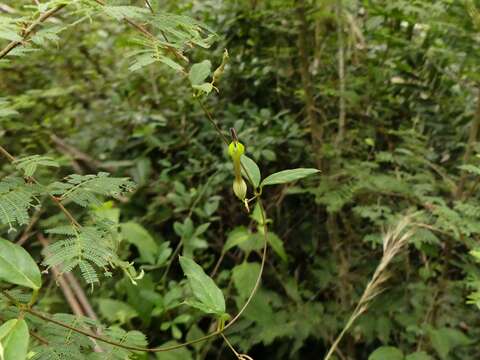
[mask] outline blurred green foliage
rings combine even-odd
[[[262,176],[286,169],[317,166],[323,173],[292,184],[263,189],[270,231],[270,248],[261,287],[239,322],[226,332],[234,347],[256,359],[319,359],[324,355],[350,315],[381,256],[381,233],[405,214],[416,212],[418,227],[408,251],[394,261],[386,287],[340,344],[336,359],[476,359],[478,355],[480,288],[480,200],[477,194],[480,172],[480,148],[476,137],[480,126],[478,1],[343,0],[218,0],[186,1],[150,0],[153,16],[141,1],[108,1],[116,9],[99,13],[94,1],[75,1],[45,23],[23,50],[0,61],[0,144],[18,158],[39,154],[35,168],[24,162],[22,169],[46,184],[75,173],[79,176],[109,172],[116,179],[131,177],[136,189],[111,201],[70,207],[75,218],[87,222],[97,219],[115,229],[118,261],[131,262],[146,275],[134,285],[123,273],[113,271],[88,296],[101,320],[117,338],[138,332],[147,336],[150,346],[173,344],[201,336],[212,330],[209,321],[198,311],[183,304],[189,292],[177,255],[192,257],[213,278],[225,296],[227,312],[234,313],[245,303],[259,271],[262,245],[262,222],[257,209],[248,214],[232,192],[233,167],[224,145],[202,109],[203,103],[225,134],[233,126],[250,157],[259,165]],[[0,1],[0,46],[16,38],[19,26],[38,8],[29,1]],[[230,359],[234,356],[219,339],[156,355],[157,359]],[[154,41],[139,40],[138,30],[121,21],[120,5],[137,6],[136,10],[121,8],[145,27],[161,32],[163,21],[177,29]],[[53,204],[42,200],[43,209],[33,230],[39,232],[66,224]],[[70,312],[60,292],[53,286],[39,300],[39,308],[53,312]],[[25,223],[12,232],[8,223],[0,228],[3,238],[20,239]],[[25,246],[38,262],[43,260],[34,236]],[[225,48],[230,56],[221,77],[212,74],[222,63]],[[340,103],[344,102],[345,134],[340,138]],[[0,170],[2,180],[15,170],[6,160]],[[344,75],[339,74],[339,56],[344,58]],[[180,16],[165,20],[163,11]],[[147,354],[135,354],[140,359],[155,358]],[[66,359],[75,352],[65,349]]]

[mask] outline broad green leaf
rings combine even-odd
[[[4,323],[0,328],[0,355],[0,359],[5,360],[24,360],[27,358],[27,354],[29,341],[29,335],[27,323],[22,319],[13,319]]]
[[[245,262],[233,268],[232,277],[235,287],[238,293],[242,299],[246,299],[254,288],[258,275],[260,271],[260,263],[251,263]]]
[[[313,174],[320,172],[320,170],[312,168],[299,168],[293,169],[285,170],[272,174],[267,177],[262,181],[261,186],[264,186],[277,184],[281,184],[298,180]]]
[[[153,54],[149,53],[145,54],[142,54],[135,57],[133,62],[129,67],[129,71],[133,72],[136,71],[157,61]]]
[[[283,241],[275,234],[271,232],[268,232],[267,237],[268,242],[277,255],[284,261],[286,262],[288,259],[286,252],[284,248]],[[263,233],[262,236],[263,238]]]
[[[192,66],[189,72],[189,78],[191,85],[200,85],[205,82],[206,78],[210,75],[211,69],[211,62],[208,60],[204,60],[203,62],[197,63],[193,65]]]
[[[150,264],[155,264],[158,252],[158,247],[155,241],[145,228],[139,224],[132,222],[128,222],[121,225],[121,231],[124,239],[128,242],[136,246],[140,254],[140,258],[141,260]]]
[[[119,322],[123,325],[133,318],[137,317],[138,315],[137,311],[133,307],[128,304],[124,302],[112,299],[103,298],[99,299],[99,309],[101,314],[110,322]]]
[[[208,95],[213,89],[213,85],[210,83],[206,82],[200,85],[192,85],[193,88],[200,91],[201,92],[203,92]]]
[[[407,356],[406,356],[405,360],[434,360],[434,358],[426,353],[422,351],[423,352],[417,352],[410,354]]]
[[[250,158],[248,156],[242,155],[241,158],[241,162],[243,166],[247,172],[249,176],[244,175],[247,180],[251,180],[252,185],[255,189],[259,186],[261,179],[261,175],[260,170],[256,163]]]
[[[194,297],[196,301],[188,303],[205,312],[220,315],[225,314],[225,300],[222,292],[211,278],[207,275],[205,273],[203,269],[191,259],[186,257],[180,256],[180,264],[192,290]]]
[[[166,56],[160,55],[158,58],[159,61],[173,69],[177,71],[182,72],[184,71],[184,68],[179,64]]]
[[[378,348],[369,356],[368,360],[401,360],[405,359],[403,354],[398,348],[390,346],[383,346]]]
[[[238,227],[237,227],[229,233],[227,240],[224,246],[222,251],[225,253],[235,246],[238,246],[243,243],[248,241],[251,236],[252,238],[252,234],[248,231],[248,229],[242,226]]]
[[[468,345],[473,341],[460,331],[452,328],[443,327],[438,329],[429,329],[429,335],[432,346],[437,352],[441,359],[449,359],[449,354],[455,347]]]
[[[40,288],[42,284],[40,271],[36,263],[27,251],[22,247],[4,239],[0,238],[0,280],[2,280],[14,284],[27,287],[36,290]]]

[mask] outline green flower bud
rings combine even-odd
[[[234,161],[238,159],[239,160],[241,155],[244,154],[245,149],[243,144],[237,141],[235,142],[236,141],[232,142],[231,142],[228,148],[228,152]]]
[[[233,190],[235,194],[239,199],[243,201],[246,198],[247,186],[245,182],[242,178],[238,179],[236,178],[233,183]]]

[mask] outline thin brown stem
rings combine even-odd
[[[29,223],[25,230],[23,232],[19,239],[18,239],[16,243],[21,246],[31,237],[33,228],[40,218],[41,215],[44,209],[40,208],[36,210],[31,218]]]
[[[38,19],[25,29],[22,34],[23,38],[22,40],[11,41],[4,49],[0,51],[0,59],[6,56],[10,52],[25,41],[26,41],[32,32],[43,22],[66,6],[64,3],[47,11],[41,14]]]

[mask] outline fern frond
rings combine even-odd
[[[139,20],[145,19],[149,14],[149,10],[135,6],[124,6],[120,5],[118,6],[105,6],[102,8],[105,13],[110,16],[117,20],[122,20],[125,18],[129,18]]]
[[[106,337],[110,339],[125,345],[141,347],[147,347],[147,341],[145,335],[138,331],[126,331],[118,327],[111,327],[106,329],[104,333]],[[102,344],[103,353],[97,353],[92,355],[89,359],[102,360],[106,359],[113,360],[120,360],[131,359],[135,358],[133,352],[129,350],[109,345],[110,344]]]
[[[59,165],[53,158],[45,156],[35,155],[25,157],[16,159],[13,163],[17,169],[23,172],[25,176],[33,176],[36,170],[39,165],[44,166],[54,167],[58,167]]]
[[[43,264],[50,268],[56,266],[61,266],[61,272],[70,272],[78,266],[86,282],[91,285],[99,282],[97,271],[95,267],[103,269],[105,273],[109,267],[115,266],[118,261],[113,245],[109,239],[106,232],[93,227],[84,227],[74,231],[74,235],[66,227],[50,229],[50,232],[65,233],[71,237],[54,243],[48,246],[44,251],[46,257]]]
[[[37,327],[37,332],[48,341],[48,346],[43,345],[33,349],[35,353],[32,359],[37,360],[78,360],[84,360],[89,353],[93,352],[94,345],[93,341],[83,335],[50,322],[45,322],[33,317],[28,319]],[[53,319],[69,325],[76,328],[86,329],[99,327],[99,324],[88,318],[66,314],[59,313],[52,316]]]
[[[14,230],[14,224],[17,223],[20,225],[27,224],[29,220],[28,210],[33,207],[36,199],[35,197],[37,186],[33,184],[27,184],[22,178],[16,177],[8,177],[0,181],[0,223],[7,224],[11,230]]]
[[[4,98],[0,98],[0,118],[5,117],[13,116],[18,114],[18,112],[12,108],[9,102]]]
[[[110,177],[108,173],[101,172],[95,175],[80,175],[74,174],[67,177],[64,182],[56,182],[50,185],[50,192],[54,195],[60,196],[60,200],[70,200],[81,206],[86,207],[92,205],[100,205],[101,201],[97,196],[119,196],[127,192],[132,190],[134,185],[132,181],[127,178],[118,178]]]
[[[54,228],[48,229],[45,232],[49,234],[66,235],[75,235],[77,232],[75,228],[71,225],[65,225],[63,226],[58,226]]]

